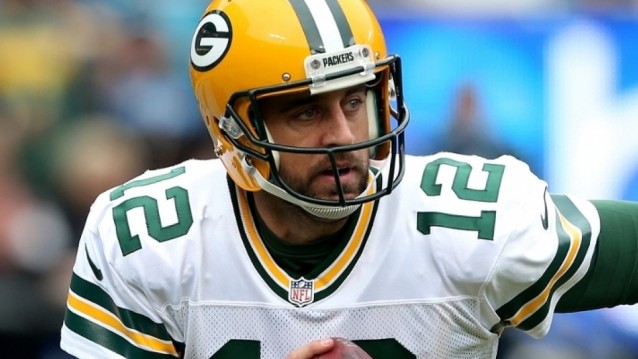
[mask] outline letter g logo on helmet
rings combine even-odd
[[[192,67],[199,71],[206,71],[212,68],[221,61],[229,50],[232,37],[232,30],[229,18],[226,14],[220,11],[212,11],[204,16],[197,27],[192,41],[190,55]]]

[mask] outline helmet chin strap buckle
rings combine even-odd
[[[219,128],[222,130],[234,139],[238,139],[244,135],[243,131],[239,126],[233,117],[222,116],[219,121]]]

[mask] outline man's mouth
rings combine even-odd
[[[341,176],[347,175],[353,171],[353,168],[351,167],[339,167],[337,170],[338,175]],[[327,170],[325,170],[321,172],[321,175],[328,176],[333,176],[334,178],[334,171],[331,169]]]

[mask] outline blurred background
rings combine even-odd
[[[191,35],[207,0],[0,0],[0,346],[3,358],[69,358],[58,349],[66,293],[77,242],[92,201],[101,192],[148,169],[170,165],[189,158],[210,158],[214,154],[191,91],[187,68]],[[369,0],[383,26],[390,51],[403,57],[405,92],[412,116],[406,147],[414,155],[446,150],[494,157],[507,152],[527,162],[538,176],[547,180],[552,192],[574,193],[587,198],[638,199],[638,0]],[[498,358],[638,358],[638,307],[621,307],[600,311],[556,316],[548,337],[537,341],[515,330],[505,331]]]

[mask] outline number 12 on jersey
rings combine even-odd
[[[193,219],[187,190],[179,186],[175,186],[165,190],[166,200],[173,200],[178,220],[175,224],[163,226],[161,222],[158,200],[149,196],[139,196],[127,199],[113,208],[113,216],[120,248],[125,256],[142,248],[141,242],[138,235],[132,235],[127,214],[130,209],[142,207],[149,236],[159,242],[163,242],[183,236],[188,232],[193,223]],[[173,178],[185,173],[185,167],[178,167],[167,173],[144,179],[129,182],[113,190],[110,194],[111,201],[122,197],[127,189],[149,185]]]
[[[485,189],[473,189],[468,186],[471,173],[474,170],[470,164],[447,158],[441,158],[428,164],[425,169],[422,177],[421,188],[428,196],[441,196],[442,185],[436,182],[441,166],[445,165],[454,167],[455,175],[451,187],[457,198],[464,200],[478,202],[493,203],[497,201],[505,165],[486,163],[481,170],[488,173]],[[417,228],[421,233],[429,235],[433,226],[468,231],[476,231],[479,239],[488,240],[493,240],[496,215],[496,211],[481,211],[480,216],[468,216],[437,212],[418,212],[417,217]]]

